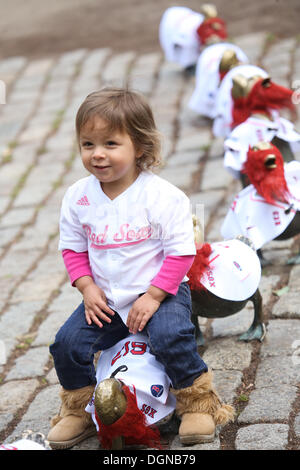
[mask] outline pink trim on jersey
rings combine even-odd
[[[91,244],[91,247],[97,249],[102,250],[118,248],[132,245],[137,244],[138,244],[145,241],[150,238],[151,234],[151,232],[147,237],[139,239],[139,240],[122,243],[109,244],[105,245],[98,245],[94,243]]]
[[[67,271],[72,285],[74,285],[74,282],[79,278],[83,276],[89,276],[93,277],[92,272],[90,266],[88,253],[87,251],[83,252],[75,252],[69,249],[64,249],[66,250],[62,250],[62,254]]]
[[[189,255],[187,256],[167,256],[164,261],[160,271],[152,281],[151,284],[171,294],[176,295],[178,288],[184,277],[189,270],[194,260],[195,255]],[[72,250],[66,249],[61,251],[72,286],[79,277],[86,276],[93,277],[89,262],[88,252],[76,252]]]
[[[151,284],[171,294],[176,295],[179,286],[182,280],[189,270],[193,263],[195,256],[193,255],[188,255],[184,256],[167,256],[164,261],[162,266],[159,272],[156,276],[152,281]]]

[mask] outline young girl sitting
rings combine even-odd
[[[73,184],[65,194],[61,210],[59,246],[72,284],[82,293],[83,301],[60,329],[50,349],[62,389],[61,394],[62,403],[60,414],[53,419],[48,439],[52,448],[69,448],[97,431],[85,409],[93,393],[96,382],[94,359],[95,352],[109,348],[128,335],[143,331],[147,335],[152,354],[163,364],[172,384],[172,391],[176,397],[178,414],[182,417],[179,433],[183,443],[196,443],[214,439],[216,423],[226,423],[233,415],[232,408],[221,403],[213,388],[211,372],[198,354],[191,317],[191,297],[186,275],[194,260],[195,247],[189,199],[182,191],[149,170],[160,163],[160,140],[151,109],[142,95],[126,89],[105,88],[87,96],[76,115],[76,131],[83,164],[90,174]]]

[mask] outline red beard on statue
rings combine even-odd
[[[288,203],[289,190],[284,175],[284,163],[283,158],[278,148],[271,144],[270,143],[270,148],[257,150],[249,148],[247,155],[247,159],[241,172],[247,174],[250,182],[255,187],[257,191],[265,200],[271,204],[276,201],[280,201]],[[266,165],[266,158],[271,156],[274,168]]]
[[[226,26],[225,22],[221,19],[217,17],[215,17],[204,20],[198,28],[197,33],[201,43],[205,45],[211,36],[216,36],[220,38],[221,40],[225,40],[227,37],[227,33]]]
[[[211,246],[208,242],[204,244],[196,247],[196,255],[193,263],[187,275],[189,279],[188,283],[192,291],[197,291],[206,289],[201,282],[201,279],[205,270],[209,265],[209,257],[212,252]]]
[[[260,79],[253,86],[248,96],[245,97],[233,98],[233,105],[232,118],[233,118],[231,126],[233,128],[245,121],[251,114],[260,113],[270,115],[270,110],[279,110],[283,108],[287,108],[294,112],[295,112],[295,107],[291,100],[293,90],[287,88],[274,83],[268,79]]]

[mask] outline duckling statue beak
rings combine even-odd
[[[269,170],[277,168],[276,159],[276,155],[273,153],[270,153],[264,158],[264,166]],[[272,146],[269,142],[259,142],[254,146],[253,145],[252,150],[257,151],[262,150],[266,150],[270,149],[270,152],[271,152]]]
[[[275,169],[277,167],[276,162],[276,156],[274,154],[271,154],[267,155],[264,161],[264,164],[267,169]]]
[[[194,237],[195,243],[197,246],[203,244],[204,240],[204,238],[203,229],[201,224],[200,221],[194,213],[192,216],[194,232]]]
[[[200,12],[204,15],[206,19],[211,18],[213,18],[217,16],[217,8],[212,4],[203,4],[201,7]]]

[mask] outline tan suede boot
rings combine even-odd
[[[96,428],[93,422],[90,414],[85,411],[86,406],[92,397],[95,386],[88,386],[79,389],[71,390],[66,390],[62,388],[60,395],[62,403],[59,415],[52,418],[51,423],[51,429],[47,437],[47,439],[52,449],[66,449],[71,447],[89,437],[96,434]]]
[[[177,414],[181,417],[181,424],[179,428],[179,435],[181,443],[187,445],[192,445],[200,443],[213,441],[215,436],[215,428],[217,424],[225,424],[234,419],[234,408],[229,405],[223,404],[213,387],[212,378],[212,371],[208,371],[196,379],[192,386],[177,390],[171,389],[177,400],[176,409]]]

